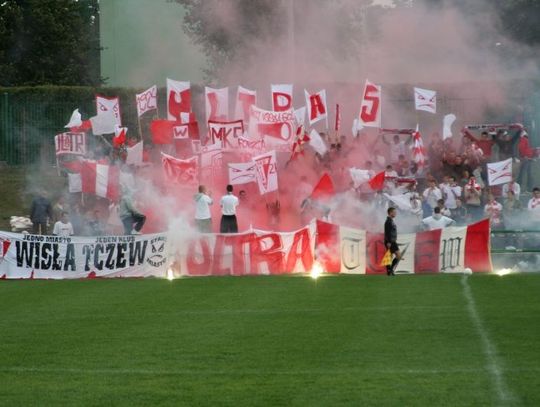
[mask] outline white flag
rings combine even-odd
[[[77,193],[82,192],[82,181],[81,174],[79,173],[69,173],[68,176],[68,185],[69,193]]]
[[[256,168],[256,176],[260,194],[263,195],[270,192],[278,190],[278,185],[277,164],[275,151],[271,151],[252,158]]]
[[[229,180],[229,184],[233,185],[246,184],[251,182],[255,182],[257,179],[256,164],[253,162],[249,162],[245,163],[228,163]]]
[[[366,80],[360,108],[359,123],[364,127],[375,127],[380,128],[382,121],[382,87],[374,84]]]
[[[236,101],[235,112],[235,120],[244,120],[244,123],[249,123],[250,111],[251,106],[256,105],[256,92],[239,86],[238,88]]]
[[[180,114],[183,112],[191,112],[191,97],[190,82],[184,81],[178,81],[167,78],[167,120],[180,120]]]
[[[452,130],[451,128],[457,117],[453,114],[449,114],[444,116],[443,123],[443,140],[447,139],[452,137]]]
[[[314,94],[310,94],[305,90],[306,105],[307,109],[308,117],[310,125],[312,125],[320,120],[327,119],[328,115],[328,111],[326,99],[326,91],[322,90]]]
[[[415,87],[414,90],[415,102],[415,106],[416,110],[424,111],[435,114],[436,112],[436,91],[419,88]]]
[[[157,109],[157,86],[155,85],[139,94],[136,94],[136,98],[137,108],[138,117],[142,116],[145,112]]]
[[[353,179],[354,187],[357,188],[361,185],[370,180],[371,176],[371,172],[370,170],[366,170],[354,168],[350,168],[349,170],[352,181]]]
[[[132,146],[127,148],[127,153],[126,164],[139,166],[143,164],[143,143],[141,140],[140,142]]]
[[[119,97],[114,97],[110,98],[101,96],[95,96],[96,103],[96,107],[97,115],[108,113],[112,113],[116,125],[121,126],[122,125],[121,118],[119,101]]]
[[[293,84],[275,84],[271,85],[272,101],[272,111],[287,111],[293,108]]]
[[[80,127],[82,124],[82,118],[79,109],[75,109],[72,113],[71,117],[68,123],[63,127],[67,128]]]
[[[488,176],[488,182],[490,186],[505,184],[511,182],[512,178],[512,158],[502,161],[487,164]]]
[[[319,153],[322,157],[328,150],[328,149],[324,141],[319,134],[315,129],[312,129],[310,135],[310,139],[309,143],[317,153]]]
[[[91,123],[92,127],[92,131],[94,135],[111,134],[115,132],[116,127],[118,124],[113,111],[111,110],[109,111],[102,112],[95,116],[89,119]]]

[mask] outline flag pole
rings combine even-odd
[[[138,116],[137,118],[138,124],[139,140],[142,141],[143,137],[142,139],[142,134],[141,119],[139,115],[136,116]]]

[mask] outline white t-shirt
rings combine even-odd
[[[63,237],[68,237],[74,234],[73,227],[71,223],[71,222],[64,223],[61,221],[57,221],[54,226],[53,233],[53,235],[55,235]]]
[[[502,189],[502,193],[503,197],[506,197],[509,191],[513,192],[516,199],[519,199],[520,195],[520,186],[518,183],[514,182],[512,185],[509,183],[503,185]]]
[[[393,140],[390,144],[389,148],[390,152],[390,162],[393,163],[397,163],[399,160],[399,156],[401,155],[405,156],[406,159],[407,157],[407,147],[405,141],[401,141],[398,143],[394,143]]]
[[[436,218],[433,216],[429,216],[431,217],[423,218],[422,222],[427,228],[429,230],[441,229],[451,225],[455,223],[452,219],[445,216],[441,216],[440,218]]]
[[[208,195],[200,193],[195,199],[196,204],[195,205],[195,219],[201,220],[210,219],[211,217],[210,208],[209,206],[213,204],[213,200]]]
[[[536,198],[534,197],[530,199],[528,203],[528,209],[531,210],[536,211],[540,211],[540,198]]]
[[[429,187],[423,192],[423,196],[425,200],[432,209],[436,207],[437,205],[437,201],[442,198],[442,194],[440,189],[438,187],[434,187],[432,191]]]
[[[456,202],[456,198],[457,198],[461,197],[462,191],[462,187],[457,185],[453,186],[452,186],[448,184],[442,184],[441,192],[446,195],[445,196],[445,206],[449,209],[455,209],[457,206]]]
[[[236,207],[237,207],[239,203],[239,199],[235,196],[232,194],[227,194],[222,197],[220,203],[222,210],[222,214],[225,215],[229,216],[237,214],[236,213]]]

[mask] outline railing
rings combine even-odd
[[[540,271],[540,230],[515,229],[513,230],[492,230],[491,252],[494,269],[509,268],[519,271]]]

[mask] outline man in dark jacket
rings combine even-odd
[[[51,203],[47,198],[45,190],[40,190],[37,195],[34,199],[31,205],[30,218],[33,224],[32,233],[46,235],[47,233],[47,224],[49,219],[52,219],[52,215],[53,213]]]
[[[401,254],[397,242],[397,228],[394,222],[394,219],[397,213],[396,209],[393,207],[389,207],[387,211],[388,216],[385,222],[384,233],[384,240],[385,246],[394,256],[393,260],[391,265],[386,266],[388,276],[393,276],[397,265],[401,258]]]

